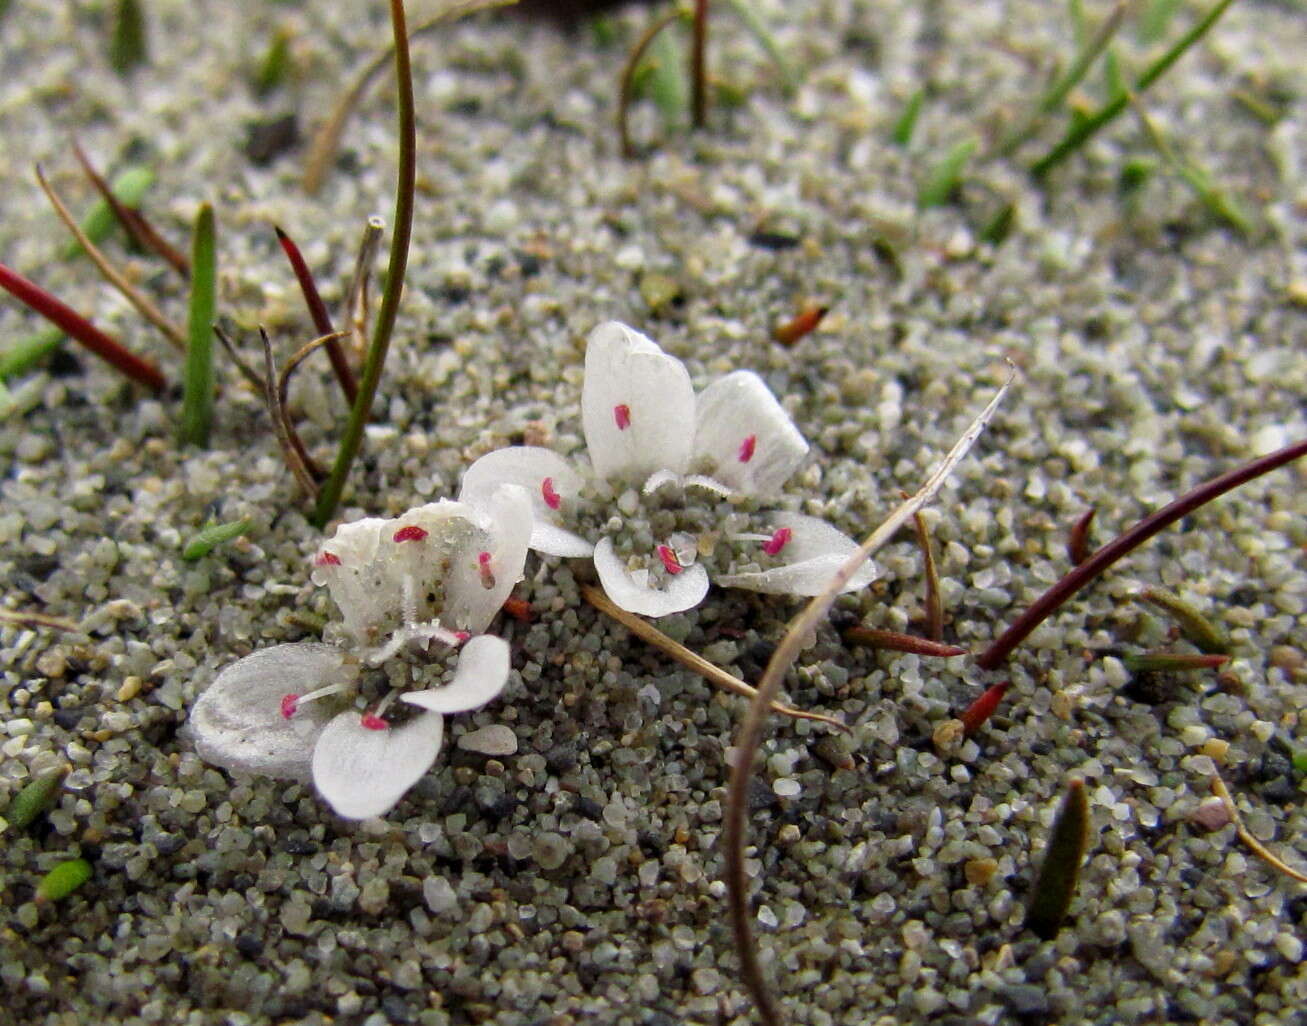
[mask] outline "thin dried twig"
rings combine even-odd
[[[320,337],[330,337],[331,341],[326,343],[331,366],[348,404],[353,404],[357,398],[358,382],[353,370],[339,342],[329,314],[317,288],[316,282],[298,246],[285,231],[278,226],[274,226],[275,233],[297,279],[315,327]]]
[[[265,378],[253,369],[238,351],[232,340],[220,324],[214,324],[213,329],[214,333],[243,378],[261,395],[266,393],[267,386]]]
[[[344,318],[348,324],[358,360],[362,360],[369,345],[367,322],[369,317],[369,285],[372,265],[384,231],[384,220],[374,215],[367,222],[360,244],[353,275],[346,297]]]
[[[703,129],[707,123],[708,99],[708,76],[706,63],[709,5],[708,0],[695,0],[691,52],[692,112],[693,124],[696,129]]]
[[[629,55],[621,77],[617,115],[617,123],[622,155],[626,159],[633,159],[636,155],[634,147],[629,134],[628,117],[629,108],[633,98],[635,75],[641,61],[649,47],[660,33],[669,25],[681,16],[678,9],[674,8],[653,22],[639,39]]]
[[[65,618],[50,615],[32,611],[0,609],[0,622],[8,623],[26,627],[45,627],[57,630],[68,631],[74,631],[78,629],[78,624]]]
[[[127,206],[116,195],[88,158],[78,141],[74,137],[72,144],[75,155],[87,177],[109,207],[118,221],[138,245],[159,255],[185,278],[189,278],[190,270],[189,259],[175,247],[161,236],[140,210]]]
[[[782,1021],[780,1009],[772,995],[757,953],[749,914],[748,883],[744,860],[748,785],[763,734],[769,703],[773,700],[784,677],[797,658],[809,633],[815,629],[858,568],[917,512],[932,499],[990,421],[1014,379],[1015,370],[916,494],[899,505],[839,568],[821,595],[814,597],[788,629],[766,667],[737,738],[737,756],[732,769],[723,840],[731,922],[743,980],[766,1026],[777,1026]]]
[[[672,639],[645,620],[619,607],[599,588],[589,585],[581,585],[582,596],[598,610],[616,620],[633,633],[716,686],[747,698],[752,698],[757,694],[754,688]],[[837,718],[801,710],[773,700],[770,707],[773,711],[798,719],[806,719],[824,723],[847,733],[850,729]]]
[[[311,500],[317,499],[318,487],[302,456],[302,446],[296,446],[298,441],[286,416],[284,408],[278,401],[275,364],[271,343],[266,331],[260,326],[260,334],[264,349],[266,372],[264,396],[271,421],[286,463],[297,482]]]
[[[926,634],[932,640],[937,642],[942,640],[944,615],[937,563],[927,522],[920,512],[913,514],[918,543],[922,553],[925,582],[925,592],[924,601]]]
[[[35,169],[38,182],[60,218],[106,279],[140,312],[143,317],[161,331],[174,346],[183,351],[187,349],[187,335],[181,328],[169,321],[163,313],[113,266],[105,255],[88,237],[46,178],[41,168],[38,164]]]
[[[1307,875],[1291,867],[1284,862],[1248,831],[1227,787],[1219,773],[1214,771],[1210,786],[1213,794],[1220,799],[1236,828],[1237,834],[1242,842],[1256,855],[1274,869],[1301,883],[1307,883]]]
[[[306,162],[303,184],[305,191],[312,195],[320,189],[349,117],[375,77],[388,67],[394,56],[394,44],[374,54],[363,67],[354,81],[337,102],[331,114],[315,136]],[[416,26],[406,36],[411,41],[441,25],[480,11],[512,6],[519,0],[471,0],[451,6]]]

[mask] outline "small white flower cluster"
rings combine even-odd
[[[428,503],[392,520],[370,518],[341,526],[316,556],[312,580],[328,588],[344,619],[341,645],[305,642],[260,650],[225,669],[197,702],[189,720],[200,756],[231,770],[311,780],[335,810],[350,819],[382,815],[430,768],[440,748],[444,714],[476,709],[500,693],[509,675],[509,647],[498,637],[481,635],[521,577],[528,547],[552,556],[590,558],[605,592],[624,610],[655,617],[690,609],[703,601],[711,576],[720,585],[776,594],[816,596],[857,545],[822,520],[790,512],[758,513],[757,500],[773,497],[806,456],[808,446],[761,378],[745,370],[726,375],[696,396],[684,365],[639,332],[613,321],[593,330],[587,348],[581,410],[590,465],[577,465],[546,448],[522,446],[496,450],[478,459],[465,474],[459,501]],[[378,666],[414,646],[425,650],[432,641],[460,652],[449,683],[435,689],[391,690],[368,712],[356,706],[360,665]],[[877,571],[868,563],[847,583],[847,592],[867,586]],[[384,718],[396,696],[411,709],[409,719]]]

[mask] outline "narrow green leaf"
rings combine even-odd
[[[1221,654],[1201,654],[1164,651],[1154,651],[1142,653],[1126,655],[1121,659],[1126,668],[1133,673],[1148,672],[1179,672],[1188,670],[1217,668],[1229,660],[1229,656]]]
[[[155,178],[153,171],[142,166],[131,166],[122,170],[113,180],[110,187],[113,194],[124,206],[131,208],[138,207]],[[111,207],[106,200],[100,198],[90,208],[80,224],[85,234],[97,245],[107,238],[117,223]],[[75,239],[64,247],[60,254],[61,259],[68,260],[84,254],[82,246]]]
[[[767,54],[774,66],[779,77],[783,92],[787,95],[792,95],[798,87],[798,77],[766,24],[756,11],[754,5],[744,0],[726,0],[728,6]]]
[[[58,864],[47,873],[36,886],[35,900],[38,905],[63,899],[88,881],[92,874],[91,866],[85,859],[77,858]]]
[[[188,561],[198,560],[209,554],[217,546],[248,533],[252,526],[252,521],[246,518],[237,521],[222,523],[208,523],[187,542],[182,551],[182,558]]]
[[[274,35],[268,49],[254,72],[251,84],[256,95],[260,97],[266,96],[281,86],[288,78],[292,67],[291,52],[291,42],[294,35],[288,27],[283,26]]]
[[[1230,641],[1223,631],[1206,617],[1193,605],[1165,588],[1152,587],[1138,594],[1138,598],[1162,609],[1179,625],[1184,636],[1202,652],[1209,654],[1229,654]]]
[[[995,246],[1001,245],[1009,235],[1016,221],[1016,209],[1013,202],[1009,201],[1002,204],[982,227],[980,233],[980,238],[985,242]]]
[[[680,123],[689,108],[689,87],[680,68],[680,56],[676,41],[670,33],[664,32],[659,34],[651,45],[649,55],[644,65],[642,84],[659,110],[666,126],[673,127]]]
[[[1043,860],[1031,893],[1024,924],[1042,939],[1049,940],[1056,935],[1066,917],[1073,899],[1081,866],[1088,846],[1089,834],[1089,806],[1083,780],[1076,778],[1068,782],[1066,793],[1052,826]]]
[[[65,774],[63,769],[30,781],[14,798],[6,810],[5,817],[11,827],[18,829],[25,828],[52,806],[58,794]]]
[[[891,135],[892,141],[897,145],[904,148],[908,147],[911,141],[924,99],[924,88],[918,88],[908,99],[901,114],[894,124]]]
[[[0,355],[0,381],[4,381],[24,373],[31,369],[59,346],[66,336],[62,331],[54,327],[50,327],[28,336],[4,350]]]
[[[939,163],[928,172],[918,191],[917,206],[922,209],[941,205],[948,201],[960,184],[963,172],[978,144],[976,138],[969,138],[953,146]]]
[[[109,49],[109,64],[121,76],[128,76],[135,67],[148,62],[148,36],[145,15],[141,0],[117,0],[114,10],[114,21]]]
[[[213,325],[216,315],[216,263],[215,222],[212,204],[204,203],[200,208],[195,223],[192,252],[192,285],[188,323],[188,342],[185,366],[181,437],[183,442],[203,446],[208,445],[214,402],[213,350]]]

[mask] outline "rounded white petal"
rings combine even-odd
[[[459,499],[474,506],[487,506],[497,488],[504,484],[520,485],[531,498],[531,509],[534,519],[530,547],[543,553],[560,556],[589,556],[592,550],[590,543],[564,528],[568,511],[584,484],[584,479],[567,459],[549,449],[527,446],[515,446],[495,450],[480,457],[464,474]],[[545,498],[545,480],[551,493],[557,496],[562,505],[558,510],[551,508]]]
[[[384,815],[433,764],[440,747],[443,731],[443,718],[437,713],[423,712],[405,723],[376,731],[363,726],[361,714],[356,710],[349,710],[333,718],[322,731],[313,752],[312,773],[314,784],[323,797],[340,816],[354,820]]]
[[[510,669],[510,652],[508,644],[501,638],[491,635],[479,635],[466,642],[459,652],[458,663],[453,678],[446,686],[418,692],[408,692],[400,697],[405,702],[437,713],[460,713],[479,708],[498,696],[506,684]]]
[[[663,352],[653,341],[626,325],[611,320],[593,329],[587,343],[582,401],[583,428],[592,464],[597,477],[644,481],[654,471],[667,470],[680,474],[688,469],[693,439],[695,408],[693,388],[683,363]]]
[[[780,512],[771,514],[770,521],[775,528],[787,528],[793,533],[777,557],[786,561],[781,565],[760,571],[717,575],[716,582],[720,585],[765,593],[812,597],[822,593],[837,570],[858,547],[855,541],[821,519],[794,513]],[[841,590],[845,593],[861,589],[871,583],[879,573],[878,567],[868,559]]]
[[[774,495],[802,462],[808,450],[807,444],[775,397],[758,375],[750,371],[736,371],[714,382],[697,397],[693,464],[737,492],[750,495]]]
[[[605,537],[595,545],[594,564],[602,586],[610,599],[625,610],[646,616],[657,617],[686,610],[698,605],[706,595],[709,585],[708,575],[703,566],[697,563],[686,567],[678,574],[668,577],[663,588],[651,587],[647,570],[629,571],[622,559],[615,552],[610,538]]]
[[[200,757],[211,764],[233,771],[307,780],[314,742],[330,715],[330,707],[320,702],[304,703],[289,720],[281,715],[282,698],[288,694],[301,695],[345,678],[344,654],[336,647],[311,641],[264,648],[226,667],[196,701],[189,716],[188,727]]]
[[[450,558],[444,583],[445,605],[440,621],[452,629],[480,632],[488,625],[522,577],[533,525],[530,500],[524,488],[506,483],[498,487],[490,497],[485,507],[476,511],[479,528]],[[482,553],[488,554],[488,562],[483,563]]]

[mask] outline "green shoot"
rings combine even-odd
[[[1164,37],[1173,17],[1183,5],[1183,0],[1148,0],[1138,9],[1137,22],[1137,34],[1140,42],[1147,44],[1157,43]]]
[[[679,54],[676,41],[670,33],[661,32],[655,37],[649,56],[640,69],[639,79],[642,89],[653,101],[662,116],[665,125],[670,129],[677,125],[691,104],[686,82],[679,67]]]
[[[754,38],[766,53],[772,62],[778,75],[783,93],[787,96],[792,96],[798,87],[798,77],[776,40],[752,5],[744,0],[726,0],[726,4],[739,19],[741,23]]]
[[[1032,166],[1031,173],[1036,179],[1041,178],[1079,149],[1101,129],[1122,113],[1128,103],[1128,94],[1114,95],[1099,111],[1073,126],[1051,151]],[[1216,4],[1186,33],[1145,69],[1134,89],[1135,94],[1141,94],[1161,77],[1181,56],[1201,39],[1230,5],[1234,0],[1219,0]]]
[[[674,8],[650,25],[629,53],[620,81],[617,125],[623,158],[632,159],[636,155],[634,146],[629,134],[628,121],[628,112],[635,95],[644,91],[643,77],[647,72],[642,60],[647,52],[667,27],[680,17],[680,12]]]
[[[918,88],[908,99],[901,114],[895,123],[891,133],[891,139],[898,146],[906,148],[910,145],[924,100],[924,88]]]
[[[148,35],[144,11],[141,0],[118,0],[114,7],[113,17],[114,21],[108,54],[110,66],[121,76],[127,77],[137,66],[148,62]]]
[[[1050,940],[1057,934],[1070,908],[1089,841],[1089,804],[1083,780],[1076,778],[1068,782],[1066,793],[1052,826],[1043,860],[1031,893],[1024,924],[1043,940]]]
[[[195,222],[192,251],[192,287],[190,299],[184,383],[181,437],[183,442],[203,446],[208,444],[214,405],[213,340],[212,328],[216,315],[216,255],[214,215],[212,205],[206,202],[200,208]]]
[[[1196,607],[1169,590],[1159,587],[1152,587],[1140,592],[1136,597],[1165,611],[1179,626],[1186,639],[1203,653],[1221,655],[1229,654],[1231,643],[1225,632],[1201,613]]]
[[[0,353],[0,381],[5,381],[27,372],[40,363],[47,356],[60,346],[65,337],[65,333],[57,327],[50,327],[28,336],[9,347]]]
[[[936,165],[929,170],[918,191],[917,206],[919,210],[942,205],[951,198],[961,183],[963,171],[978,145],[976,138],[969,138],[954,145]]]
[[[53,805],[56,799],[66,771],[65,768],[30,781],[13,799],[5,811],[5,817],[12,828],[21,829],[26,827]]]
[[[77,858],[60,863],[50,870],[38,883],[35,892],[35,903],[41,905],[63,899],[88,881],[92,874],[91,866],[85,859]]]
[[[139,205],[147,191],[154,181],[154,174],[150,169],[139,166],[130,166],[115,176],[110,187],[116,199],[125,207],[130,209]],[[106,240],[112,231],[116,221],[112,208],[106,200],[100,199],[89,210],[80,223],[81,229],[93,243],[98,244]],[[84,252],[82,245],[73,239],[61,252],[61,259],[68,260],[76,257]]]
[[[383,294],[357,397],[353,405],[334,465],[322,487],[311,519],[320,529],[326,526],[340,501],[346,478],[360,447],[380,379],[398,310],[408,258],[416,180],[416,132],[412,75],[403,0],[390,0],[398,99],[399,166],[397,175],[395,224]]]
[[[211,521],[203,527],[187,542],[182,551],[182,559],[189,561],[196,561],[206,556],[218,546],[248,533],[252,526],[252,521],[246,517],[236,521],[221,523]]]
[[[275,33],[267,50],[252,74],[251,86],[256,96],[265,97],[283,85],[288,78],[292,69],[291,46],[293,35],[289,27],[283,26]]]

